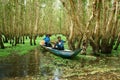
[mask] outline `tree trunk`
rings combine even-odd
[[[117,50],[120,43],[120,39],[118,39],[114,48],[114,50]]]
[[[87,55],[86,54],[86,50],[88,46],[88,43],[85,39],[82,44],[82,49],[81,54]]]
[[[71,50],[75,50],[75,43],[73,39],[75,38],[73,38],[74,36],[74,29],[73,25],[74,27],[73,22],[71,19],[71,21],[70,24],[71,22],[70,29],[70,34],[68,40],[68,45]]]
[[[0,33],[0,45],[1,49],[4,49],[5,48],[2,40],[2,35]]]
[[[8,39],[6,35],[4,35],[5,39],[4,37],[4,43],[8,43]]]
[[[25,36],[27,40],[28,37],[29,36]]]
[[[98,44],[93,41],[95,40],[90,39],[90,44],[92,47],[93,55],[98,55],[99,53],[99,46],[97,45]]]
[[[20,38],[20,44],[22,44],[23,40],[22,39],[22,35]]]
[[[11,37],[11,41],[13,47],[15,43],[15,41],[14,36],[12,39]]]
[[[32,36],[29,36],[30,41],[30,45],[32,45]]]
[[[19,37],[15,37],[15,47],[18,43],[19,45]]]
[[[120,42],[120,34],[119,32],[118,37],[116,44],[114,48],[114,50],[117,50],[119,46]]]
[[[34,45],[36,45],[36,40],[37,36],[34,36],[33,41],[34,41]]]
[[[10,38],[10,44],[12,44],[12,40]]]
[[[10,45],[11,43],[13,47],[14,45],[14,41],[15,43],[14,38],[15,37],[11,37],[10,35],[9,39],[10,37]]]
[[[117,1],[115,0],[114,1],[113,8],[110,16],[108,21],[106,25],[106,29],[105,29],[101,44],[101,53],[109,54],[108,53],[110,54],[111,53],[115,42],[115,38],[116,32],[118,30],[114,29],[117,27],[117,16],[116,18],[117,14],[117,7],[118,9],[117,5]],[[116,47],[117,49],[117,46]]]
[[[96,16],[94,16],[96,20],[96,22],[94,30],[92,33],[93,33],[92,36],[91,38],[90,36],[90,44],[92,47],[93,53],[94,55],[98,55],[99,53],[100,37],[100,15],[101,7],[100,9],[101,5],[100,7],[101,3],[101,0],[95,0],[95,4],[92,6],[94,6],[93,13],[97,13],[96,14]],[[95,12],[94,11],[95,9]]]
[[[69,42],[68,40],[68,45],[70,50],[75,50],[75,42],[71,40]]]
[[[107,39],[103,39],[103,41],[101,43],[102,47],[101,45],[101,53],[108,54],[110,54],[112,52],[112,48],[113,44],[114,43],[110,44],[110,41]],[[113,43],[114,41],[112,40]]]
[[[82,37],[78,39],[77,47],[75,48],[79,49],[81,47]]]
[[[22,43],[25,44],[25,39],[23,35],[22,39]]]
[[[101,53],[108,54],[110,54],[112,51],[112,47],[109,45],[105,45],[101,47]]]

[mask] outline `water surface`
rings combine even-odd
[[[76,57],[73,59],[64,59],[60,57],[54,55],[48,52],[41,52],[39,48],[36,49],[25,55],[23,55],[21,56],[16,53],[13,53],[9,56],[4,58],[0,58],[0,80],[74,80],[72,79],[81,80],[90,80],[95,77],[97,77],[93,75],[96,75],[99,77],[101,76],[105,78],[102,80],[109,79],[105,76],[108,74],[112,77],[119,80],[120,78],[120,58],[118,57],[102,57],[86,56],[81,56],[80,54]],[[98,75],[96,74],[100,74]],[[99,80],[101,79],[97,79]]]

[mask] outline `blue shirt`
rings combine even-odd
[[[62,40],[58,42],[57,45],[57,46],[62,48],[63,46],[64,48],[64,43],[66,42]]]
[[[50,39],[47,35],[44,39],[45,43],[50,43]]]

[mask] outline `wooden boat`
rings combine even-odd
[[[54,49],[50,47],[43,46],[41,45],[42,48],[58,56],[65,58],[70,58],[75,57],[78,53],[79,55],[79,52],[83,49],[78,49],[74,51],[68,50],[60,50]]]

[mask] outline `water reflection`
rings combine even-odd
[[[56,68],[54,72],[54,80],[59,80],[62,73],[60,69],[58,68]]]
[[[11,77],[24,77],[30,75],[32,76],[33,75],[39,74],[39,69],[40,61],[39,57],[40,58],[37,50],[36,49],[35,53],[31,53],[26,55],[20,56],[14,53],[9,56],[10,57],[0,59],[0,79],[2,79],[8,77],[8,78]]]
[[[51,59],[49,55],[49,57],[45,57],[48,56],[48,53],[40,53],[40,52],[37,48],[36,50],[31,52],[28,54],[21,56],[16,53],[11,54],[9,57],[5,58],[1,58],[0,61],[0,80],[3,79],[7,80],[6,79],[6,78],[9,79],[9,78],[20,77],[34,76],[36,79],[34,80],[45,80],[51,77],[51,79],[58,80],[59,80],[60,74],[59,76],[59,71],[61,70],[57,69],[56,65],[52,62],[52,57]],[[53,65],[50,64],[53,63]]]
[[[98,58],[94,60],[92,59],[81,58],[74,60],[63,59],[59,57],[54,56],[51,54],[47,52],[41,53],[39,49],[35,49],[37,50],[32,51],[28,54],[21,56],[15,53],[12,54],[8,57],[4,58],[0,58],[0,80],[2,79],[5,80],[60,80],[65,77],[66,79],[66,75],[68,76],[72,74],[73,75],[84,74],[82,73],[86,72],[84,73],[89,72],[95,69],[95,68],[92,69],[92,67],[96,67],[96,68],[98,67],[102,69],[103,67],[107,67],[105,65],[115,68],[119,68],[120,65],[118,64],[119,58],[112,58],[112,60],[110,56],[110,58],[106,58],[100,59]],[[23,79],[14,79],[16,77],[21,78]],[[30,79],[26,79],[26,77],[30,77]],[[114,65],[110,63],[115,63]],[[91,67],[92,70],[90,70]],[[70,80],[72,80],[71,78]]]

